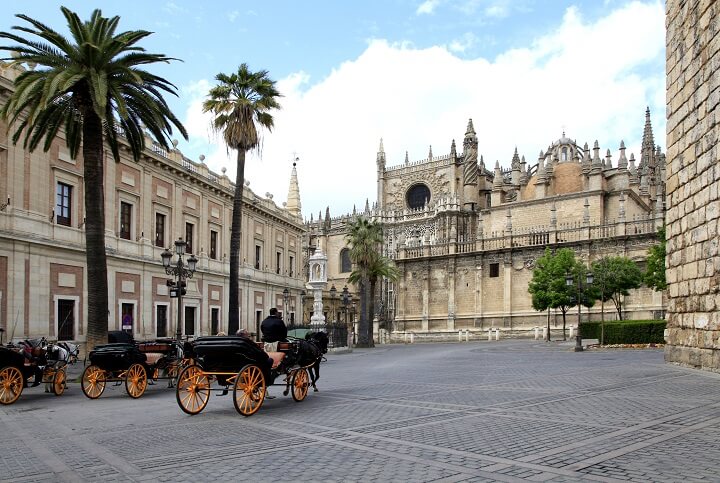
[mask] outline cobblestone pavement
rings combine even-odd
[[[0,481],[387,481],[432,482],[529,481],[720,481],[720,376],[664,364],[661,349],[572,351],[572,343],[546,343],[535,341],[482,342],[473,343],[397,345],[330,355],[322,367],[318,393],[311,392],[301,404],[282,396],[280,386],[269,389],[276,398],[267,400],[257,414],[245,419],[234,410],[231,396],[213,397],[200,415],[188,416],[178,408],[174,391],[163,382],[150,387],[144,396],[136,401],[125,395],[124,386],[109,387],[99,400],[85,399],[78,384],[71,384],[62,398],[43,393],[42,388],[27,389],[15,405],[0,407]]]

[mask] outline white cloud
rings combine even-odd
[[[241,13],[237,10],[233,10],[232,12],[228,13],[228,20],[232,23],[237,19],[240,14]]]
[[[255,193],[272,192],[278,205],[285,201],[294,152],[299,156],[298,172],[304,216],[316,215],[330,205],[334,217],[376,198],[376,153],[382,136],[389,166],[403,163],[406,149],[411,160],[425,159],[430,144],[436,156],[449,153],[452,138],[461,146],[467,120],[472,116],[479,140],[479,150],[488,166],[494,166],[495,160],[508,167],[515,147],[531,163],[536,162],[538,152],[560,137],[562,130],[581,144],[598,140],[603,152],[609,147],[617,163],[619,141],[623,140],[638,157],[646,104],[651,106],[656,143],[664,144],[664,9],[660,3],[644,4],[635,2],[614,11],[592,24],[584,22],[576,9],[568,9],[561,26],[524,48],[508,51],[494,59],[460,59],[444,47],[418,49],[408,44],[391,44],[382,40],[373,40],[358,58],[344,62],[322,80],[312,80],[302,71],[278,82],[283,109],[275,114],[274,133],[265,135],[262,159],[250,155],[245,172]],[[209,118],[201,113],[199,97],[189,107],[186,124],[190,133],[207,139]],[[214,153],[206,153],[206,162],[215,172],[225,165],[233,178],[235,153],[228,156],[224,147],[217,145]],[[208,82],[191,86],[198,92],[207,93]]]
[[[470,32],[466,32],[461,38],[453,40],[448,46],[448,48],[451,52],[462,53],[473,47],[477,43],[478,39],[474,33]]]
[[[419,5],[416,11],[416,15],[428,14],[432,14],[437,6],[438,6],[441,0],[426,0],[420,5]]]

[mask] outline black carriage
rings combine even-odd
[[[298,364],[299,341],[278,342],[276,352],[266,352],[261,348],[262,344],[242,337],[199,337],[194,342],[186,344],[185,351],[191,353],[195,363],[183,369],[178,379],[176,391],[177,402],[183,411],[192,415],[200,413],[207,405],[212,391],[221,391],[226,394],[232,389],[234,406],[239,413],[245,416],[251,416],[259,410],[266,396],[267,386],[273,385],[278,376],[285,375],[281,385],[285,385],[284,396],[291,392],[294,400],[300,402],[306,398],[310,384],[309,366],[302,366]]]
[[[44,339],[28,339],[16,344],[10,344],[6,346],[0,346],[0,404],[7,405],[12,404],[18,400],[24,388],[28,386],[28,379],[33,378],[35,385],[46,384],[47,391],[59,396],[64,393],[66,386],[66,371],[67,365],[76,362],[78,350],[77,346],[67,343],[49,344]]]
[[[107,383],[118,385],[124,384],[128,395],[133,398],[139,398],[144,394],[149,383],[164,379],[168,380],[171,388],[183,364],[183,352],[179,343],[170,339],[164,339],[142,342],[136,342],[129,337],[126,342],[113,342],[97,346],[89,353],[90,365],[85,368],[81,381],[82,390],[86,397],[93,399],[99,398],[104,392]],[[117,334],[110,333],[109,340],[118,340]]]

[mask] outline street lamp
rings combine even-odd
[[[301,301],[301,314],[300,325],[304,325],[304,317],[305,313],[304,309],[306,297],[306,292],[302,289],[300,293]]]
[[[343,307],[343,311],[345,316],[345,320],[344,321],[346,326],[347,326],[348,320],[348,306],[350,303],[350,296],[347,285],[346,287],[345,285],[342,291],[341,298],[341,299]]]
[[[331,318],[332,323],[334,323],[336,317],[335,310],[335,298],[337,294],[337,290],[333,283],[329,291],[330,292],[331,306],[332,313]]]
[[[177,281],[168,280],[166,284],[170,287],[170,298],[177,298],[178,302],[177,324],[176,331],[176,339],[180,341],[182,334],[182,297],[186,292],[186,279],[192,278],[197,266],[197,259],[192,253],[185,265],[183,258],[187,244],[181,237],[178,240],[174,242],[177,259],[174,263],[172,260],[173,254],[169,249],[165,249],[161,254],[162,263],[165,270],[166,274],[176,277]]]
[[[284,301],[283,310],[283,318],[287,319],[290,317],[286,314],[288,314],[288,310],[289,292],[288,288],[285,288],[282,293],[283,295],[283,303]]]
[[[582,307],[581,299],[582,281],[580,277],[578,277],[576,286],[577,292],[576,302],[578,307],[578,319],[576,339],[576,344],[574,350],[576,352],[583,351],[582,340],[580,332],[581,312],[581,305]],[[593,276],[592,272],[586,272],[586,279],[585,288],[593,284]],[[570,287],[574,285],[574,280],[572,274],[568,273],[566,276],[566,285]]]

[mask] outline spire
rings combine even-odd
[[[600,171],[602,168],[602,161],[599,156],[599,150],[600,150],[598,141],[596,140],[594,143],[593,152],[593,156],[591,166],[591,171],[594,172]]]
[[[639,182],[639,179],[637,169],[635,165],[635,158],[634,153],[631,153],[630,157],[628,170],[630,174],[630,182],[631,184],[635,184]]]
[[[518,152],[517,147],[515,147],[514,153],[512,158],[511,167],[514,170],[519,170],[520,168],[520,158]]]
[[[408,151],[406,150],[404,163],[407,165],[408,163],[409,165],[409,162]]]
[[[473,123],[472,118],[469,118],[469,119],[466,130],[465,137],[474,136],[475,136],[476,132],[475,132]]]
[[[472,163],[477,163],[478,141],[474,128],[473,124],[472,119],[469,119],[466,131],[463,142],[463,152],[465,159],[466,164],[471,157],[472,159]]]
[[[383,139],[381,138],[380,137],[379,151],[378,149],[377,158],[377,162],[378,168],[384,170],[386,159],[383,143]]]
[[[300,219],[302,219],[300,194],[297,174],[296,165],[300,158],[296,156],[292,166],[286,209],[295,216]]]
[[[330,215],[329,206],[327,206],[326,209],[324,224],[323,226],[324,230],[329,231],[331,228],[331,219]]]
[[[607,149],[606,152],[605,162],[604,165],[604,169],[611,169],[612,167],[611,153],[609,149]]]
[[[364,209],[364,213],[365,215],[369,215],[370,213],[369,200],[370,199],[366,198],[365,208]]]
[[[432,161],[433,157],[432,147],[431,145],[429,146],[428,161]]]
[[[547,177],[547,174],[545,168],[544,162],[545,154],[541,149],[538,158],[538,164],[537,175],[536,173],[537,178],[536,183],[544,183]]]
[[[457,155],[456,150],[456,144],[454,139],[453,138],[451,145],[451,149],[450,153],[452,158],[456,158]]]
[[[589,174],[591,168],[592,162],[591,160],[589,147],[587,143],[585,143],[583,149],[582,169],[583,174]]]
[[[651,151],[649,152],[654,152],[655,145],[650,116],[650,110],[647,106],[645,116],[645,123],[643,135],[642,146],[642,151],[644,155],[647,149]]]
[[[500,189],[501,189],[503,184],[502,173],[500,168],[499,161],[496,161],[494,172],[493,186],[493,190]]]
[[[626,148],[623,140],[621,140],[620,146],[619,151],[620,149],[620,156],[618,162],[618,170],[626,170],[628,165],[628,160],[627,160],[625,152]]]

